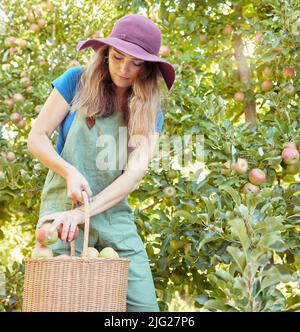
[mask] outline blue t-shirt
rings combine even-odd
[[[63,74],[50,83],[53,85],[51,86],[56,88],[64,98],[68,104],[71,104],[73,98],[76,92],[77,85],[80,79],[80,77],[83,71],[83,67],[78,67],[73,67],[64,72]],[[67,135],[70,128],[73,120],[75,116],[75,112],[70,112],[62,122],[59,127],[58,138],[57,137],[56,148],[57,151],[60,155],[64,146]],[[157,117],[156,122],[156,131],[160,133],[162,130],[164,119],[164,114],[162,110],[160,110]]]

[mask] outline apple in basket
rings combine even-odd
[[[40,228],[36,230],[36,238],[39,243],[43,245],[47,245],[54,244],[58,239],[58,234],[57,230],[52,231],[54,232],[49,232],[49,228],[51,227],[51,223],[44,223]]]
[[[88,247],[87,250],[87,257],[90,258],[98,258],[99,254],[98,250],[96,248],[92,247]],[[80,256],[83,257],[83,253],[82,252]]]
[[[61,241],[62,239],[61,237],[63,229],[63,224],[60,224],[57,229],[58,235],[58,237]],[[76,227],[71,241],[74,241],[78,235],[79,231],[79,229],[77,225]],[[68,239],[68,234],[67,237]]]
[[[31,256],[31,258],[48,258],[53,257],[53,253],[51,249],[43,245],[39,244],[37,244],[35,248],[33,250]]]
[[[118,253],[112,248],[110,247],[106,247],[102,249],[99,254],[99,257],[104,258],[111,258],[109,259],[119,258],[119,257]]]

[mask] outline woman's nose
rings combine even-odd
[[[121,74],[126,74],[129,68],[129,63],[125,61],[121,63],[121,68],[120,66]]]

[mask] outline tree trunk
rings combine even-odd
[[[245,90],[245,97],[246,95],[244,107],[245,117],[246,121],[249,122],[256,123],[257,121],[256,106],[254,94],[252,86],[251,71],[248,64],[246,56],[245,57],[244,52],[243,41],[240,35],[234,35],[233,39],[233,43],[234,55],[236,60],[240,78]],[[241,8],[240,6],[236,6],[235,11],[239,17],[242,17]]]

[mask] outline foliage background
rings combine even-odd
[[[192,160],[188,167],[180,168],[174,153],[167,157],[168,167],[174,170],[173,174],[164,166],[155,171],[151,169],[138,188],[130,197],[139,231],[145,243],[153,273],[161,310],[258,311],[298,311],[300,298],[299,279],[300,254],[299,239],[299,192],[299,174],[289,174],[280,153],[287,142],[296,142],[300,150],[299,110],[299,57],[300,9],[298,0],[231,1],[196,0],[192,1],[122,1],[54,0],[50,1],[14,0],[2,0],[1,4],[0,93],[0,152],[15,152],[16,160],[8,161],[3,153],[0,157],[0,270],[0,311],[20,311],[22,302],[23,258],[29,256],[34,243],[34,230],[37,219],[41,193],[47,169],[27,152],[27,136],[40,108],[51,91],[50,81],[72,66],[86,64],[90,51],[76,53],[75,46],[79,40],[108,35],[115,21],[126,13],[139,13],[147,15],[159,25],[163,34],[163,44],[170,48],[164,56],[176,66],[177,78],[165,109],[164,135],[204,135],[204,160],[196,160],[194,141],[191,151],[185,148],[181,153]],[[227,160],[234,161],[241,157],[247,159],[250,168],[258,167],[267,172],[267,179],[258,195],[244,194],[240,190],[248,180],[247,175],[234,172],[227,176],[221,174],[220,169]],[[21,129],[9,119],[12,112],[19,112],[27,122]],[[284,67],[294,67],[297,76],[287,78],[282,75]],[[9,106],[6,100],[21,92],[24,98]],[[45,25],[35,32],[31,29],[38,19],[45,19]],[[267,80],[273,83],[270,91],[262,91],[261,83]],[[5,41],[10,35],[19,39],[14,46],[8,46]],[[236,92],[244,92],[244,102],[237,102],[234,97]],[[166,195],[165,187],[173,187],[174,194]],[[30,86],[20,79],[25,76],[30,78]],[[266,75],[265,67],[271,68]],[[58,136],[54,133],[53,144]]]

